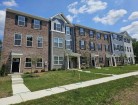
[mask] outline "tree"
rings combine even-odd
[[[136,58],[135,56],[136,60],[135,58],[136,62],[137,64],[138,62],[138,41],[134,42],[133,42],[132,46],[133,45],[134,56],[135,54]]]

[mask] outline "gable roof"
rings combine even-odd
[[[69,24],[71,24],[71,22],[67,19],[63,13],[58,13],[60,14],[57,14],[51,17],[50,19],[52,19],[57,16],[60,16],[63,20],[65,22]]]

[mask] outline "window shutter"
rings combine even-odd
[[[86,50],[86,41],[84,41],[84,44]]]
[[[93,43],[94,47],[94,50],[96,50],[95,43]]]
[[[71,27],[70,28],[70,35],[72,35],[72,31],[73,31]]]
[[[28,20],[25,16],[25,25],[27,28],[27,22]]]
[[[101,45],[101,52],[102,50],[102,43]]]
[[[34,25],[34,19],[32,19],[31,25],[32,29]]]
[[[56,30],[56,23],[54,23],[54,30]]]
[[[91,42],[89,42],[89,50],[91,50]]]
[[[61,31],[63,31],[63,25],[61,25]]]
[[[79,44],[81,50],[81,41],[79,41]]]
[[[42,28],[42,21],[40,21],[40,31]]]
[[[15,15],[15,25],[18,25],[18,15]]]

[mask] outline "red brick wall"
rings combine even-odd
[[[3,63],[7,63],[7,65],[9,68],[10,71],[10,66],[11,62],[9,58],[11,51],[18,52],[22,52],[23,54],[23,56],[21,58],[21,66],[20,68],[21,72],[31,71],[29,69],[25,68],[25,58],[28,57],[35,55],[40,56],[43,58],[43,61],[48,61],[48,22],[46,21],[42,21],[42,26],[41,30],[37,29],[33,29],[31,23],[33,18],[31,17],[27,17],[28,19],[27,23],[27,27],[21,27],[17,25],[15,25],[15,16],[16,14],[9,12],[7,12],[6,15],[5,28],[4,33],[3,48],[2,57],[2,61]],[[21,33],[22,35],[22,42],[21,46],[17,46],[19,47],[14,46],[14,34],[17,33]],[[32,35],[33,37],[33,47],[26,47],[26,35]],[[43,36],[43,48],[37,48],[37,37],[40,36],[38,35]]]
[[[76,52],[79,53],[83,56],[85,53],[90,60],[91,56],[91,53],[94,53],[96,56],[98,53],[99,57],[103,57],[103,63],[99,65],[101,66],[104,66],[105,64],[105,57],[106,55],[105,46],[103,45],[107,44],[107,46],[110,42],[110,38],[107,42],[107,40],[104,40],[104,34],[101,35],[101,39],[97,39],[96,37],[96,33],[94,36],[94,38],[91,38],[89,35],[89,31],[90,29],[83,28],[85,29],[85,36],[81,36],[79,33],[79,29],[81,28],[76,26],[75,28],[76,38],[76,46],[75,46],[76,48]],[[85,40],[86,42],[86,49],[84,50],[80,49],[79,42],[81,40]],[[89,42],[91,41],[95,43],[95,46],[96,50],[95,51],[91,51],[89,47]],[[98,51],[97,48],[97,44],[102,44],[102,51]],[[95,63],[98,64],[98,62]]]

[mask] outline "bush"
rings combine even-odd
[[[6,70],[6,66],[7,65],[3,64],[0,71],[0,76],[6,76],[7,74]]]
[[[53,67],[52,71],[56,71],[55,67],[54,69]]]
[[[42,68],[41,72],[45,72],[44,68],[43,70]]]
[[[58,68],[58,71],[62,70],[62,68]]]
[[[35,70],[34,73],[38,73],[38,70]]]
[[[83,67],[81,67],[81,69],[86,69]]]
[[[30,74],[30,72],[26,72],[23,74]]]

